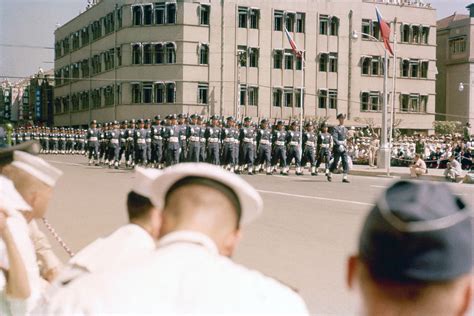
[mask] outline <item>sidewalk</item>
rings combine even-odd
[[[353,165],[353,169],[348,172],[352,175],[360,176],[385,177],[387,176],[387,171],[383,169],[372,168],[367,165]],[[427,180],[432,181],[446,181],[444,175],[444,169],[428,169],[428,174],[423,175],[419,179]],[[410,179],[410,172],[408,167],[390,167],[390,177],[396,177],[402,179]],[[463,177],[467,172],[466,170],[463,174]]]

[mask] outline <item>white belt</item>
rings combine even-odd
[[[179,141],[178,137],[170,137],[169,140],[170,143],[177,143]]]
[[[180,136],[180,140],[186,140],[186,136],[182,135]]]
[[[324,148],[329,148],[329,144],[322,144],[321,147]]]
[[[274,143],[278,146],[284,146],[285,144],[285,142],[283,141],[277,141]]]
[[[307,141],[306,144],[306,146],[309,146],[314,147],[315,145],[315,143],[310,141]]]
[[[200,141],[203,143],[207,142],[206,141],[206,139],[204,138],[200,138]]]
[[[233,138],[227,138],[223,141],[226,143],[234,143],[235,141],[235,139]]]
[[[32,139],[29,137],[25,137],[24,140],[26,141]]]
[[[78,141],[82,143],[84,142],[84,139],[79,139]]]
[[[299,143],[295,141],[291,141],[289,144],[292,146],[298,146],[299,144]]]
[[[253,139],[251,138],[245,138],[242,140],[246,143],[252,143],[253,141]]]
[[[240,142],[238,139],[234,139],[234,143],[237,144],[241,143]]]
[[[119,140],[117,139],[111,139],[111,143],[114,144],[119,144]]]
[[[151,138],[147,138],[146,141],[147,143],[151,143]]]
[[[133,141],[133,137],[129,137],[128,136],[127,141]]]
[[[217,138],[210,138],[207,140],[211,143],[218,143],[219,141],[219,139]]]
[[[200,138],[197,136],[191,136],[190,139],[190,141],[195,142],[200,142]]]
[[[160,140],[163,138],[160,136],[154,136],[153,138],[156,140]]]
[[[262,144],[266,145],[270,144],[270,141],[268,140],[260,140],[260,144]]]
[[[98,138],[96,137],[91,137],[90,136],[89,141],[98,141]]]
[[[56,138],[51,138],[51,140],[55,141],[59,140]]]
[[[145,144],[145,139],[137,139],[137,143],[140,144]]]

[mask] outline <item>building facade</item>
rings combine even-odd
[[[444,120],[459,121],[463,123],[469,122],[474,127],[474,3],[467,7],[469,10],[469,14],[461,14],[457,13],[438,22],[437,37],[437,67],[438,69],[437,86],[436,112],[439,113],[437,119]],[[462,83],[463,89],[458,89]]]
[[[314,0],[288,1],[279,0],[173,1],[145,1],[117,0],[99,2],[55,31],[55,124],[60,125],[83,125],[94,119],[101,121],[119,120],[173,113],[190,113],[249,116],[256,118],[286,119],[300,115],[300,94],[303,90],[305,117],[327,117],[334,122],[336,113],[347,113],[352,122],[380,126],[383,95],[384,51],[375,11],[376,5],[392,26],[392,32],[398,32],[396,43],[397,58],[389,60],[389,92],[395,85],[394,122],[399,129],[432,131],[435,111],[436,37],[436,11],[420,1],[379,0],[332,1]],[[292,53],[284,28],[289,31],[304,54],[305,63]],[[353,36],[354,31],[362,36]]]

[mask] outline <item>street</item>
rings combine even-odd
[[[358,234],[365,216],[375,199],[393,180],[385,178],[367,177],[351,177],[351,184],[342,184],[340,175],[335,175],[332,183],[327,183],[325,176],[311,177],[296,177],[292,173],[290,177],[257,175],[243,177],[262,194],[265,205],[264,215],[242,231],[244,236],[235,256],[236,261],[269,275],[298,290],[305,300],[312,314],[347,314],[355,312],[355,297],[347,291],[345,283],[345,266],[347,256],[356,250]],[[81,156],[42,156],[48,161],[65,172],[59,181],[47,218],[73,251],[77,251],[98,237],[106,235],[127,221],[125,199],[134,174],[130,171],[87,166],[87,160]],[[450,184],[454,191],[463,197],[472,205],[474,187],[468,185]],[[68,256],[48,234],[56,252],[64,261]]]

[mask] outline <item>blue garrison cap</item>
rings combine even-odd
[[[416,182],[400,181],[388,188],[380,198],[367,217],[359,241],[359,255],[361,259],[367,266],[372,276],[377,280],[383,280],[403,283],[418,282],[436,282],[453,280],[458,277],[471,272],[473,265],[473,215],[471,211],[458,196],[454,195],[447,185],[425,182]]]

